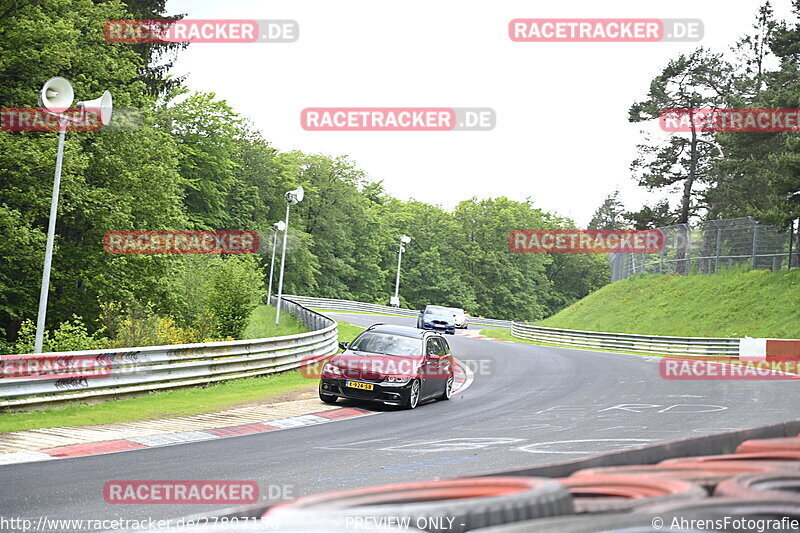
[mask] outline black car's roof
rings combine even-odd
[[[381,333],[385,333],[416,338],[422,338],[426,333],[430,335],[430,331],[421,330],[413,327],[385,324],[381,324],[377,325],[374,325],[368,328],[367,331]]]

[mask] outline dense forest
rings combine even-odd
[[[506,237],[511,228],[573,227],[571,221],[535,208],[533,201],[517,202],[504,198],[464,200],[451,210],[416,201],[401,201],[386,194],[379,177],[371,177],[345,156],[279,151],[238,112],[209,92],[193,92],[169,72],[182,44],[115,44],[104,41],[103,28],[106,19],[167,17],[163,0],[2,0],[0,10],[0,101],[7,107],[35,107],[41,87],[50,76],[60,75],[72,81],[76,95],[98,96],[104,89],[112,90],[115,109],[137,110],[138,127],[109,127],[101,131],[67,132],[48,314],[48,349],[101,346],[110,339],[118,345],[228,338],[241,336],[249,312],[265,298],[273,225],[285,215],[284,192],[303,185],[307,197],[291,211],[285,293],[349,299],[388,304],[393,291],[400,235],[413,237],[403,257],[401,304],[415,309],[433,303],[463,307],[472,314],[504,318],[536,319],[549,315],[607,282],[608,268],[604,257],[508,253]],[[57,141],[56,133],[0,131],[0,336],[7,350],[28,351],[37,309]],[[249,256],[113,255],[103,251],[103,236],[107,230],[252,230],[260,233],[263,253]]]

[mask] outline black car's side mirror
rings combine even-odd
[[[347,349],[350,343],[342,341],[343,342],[339,342],[338,345],[340,349],[345,350]]]

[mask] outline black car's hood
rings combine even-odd
[[[388,376],[401,376],[412,377],[417,373],[424,360],[424,355],[395,355],[375,354],[348,350],[334,357],[328,362],[341,369],[344,377],[356,379],[382,379]]]

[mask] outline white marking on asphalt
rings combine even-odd
[[[658,413],[663,413],[670,411],[676,414],[684,414],[703,413],[727,410],[728,407],[716,405],[704,404],[683,404],[681,405],[673,405],[658,411]],[[689,407],[703,408],[696,410],[688,410]],[[680,409],[677,411],[671,411],[676,408]],[[687,410],[679,410],[682,408],[687,408]]]
[[[635,413],[641,413],[647,409],[655,409],[660,408],[656,413],[689,414],[711,412],[726,410],[729,408],[723,406],[708,404],[677,404],[668,406],[652,404],[618,404],[618,405],[599,410],[600,413],[613,410],[617,410]],[[690,409],[691,407],[699,409]]]
[[[584,406],[578,405],[574,406],[555,406],[539,411],[533,413],[533,415],[536,415],[558,410],[560,412],[567,412],[564,414],[575,413],[583,413],[589,408],[595,407],[592,405],[586,405]]]
[[[561,426],[543,423],[539,424],[522,425],[514,422],[503,423],[496,419],[495,421],[499,422],[499,426],[483,425],[474,428],[468,427],[459,428],[463,431],[479,431],[483,433],[497,431],[503,431],[513,426],[514,429],[523,430],[545,430],[553,432],[577,429],[575,426]]]
[[[603,409],[597,412],[603,412],[613,410],[618,410],[636,413],[641,413],[643,409],[651,409],[660,407],[664,407],[662,405],[650,404],[618,404],[618,405]]]
[[[469,437],[467,438],[455,438],[439,440],[427,441],[381,448],[381,451],[402,451],[431,452],[452,451],[482,449],[491,446],[516,443],[526,440],[519,438],[479,438]]]
[[[600,429],[596,430],[597,432],[617,430],[624,430],[628,431],[633,430],[648,430],[647,426],[616,426],[608,428]]]
[[[651,442],[656,439],[630,439],[620,438],[618,439],[583,439],[545,442],[532,444],[516,448],[520,451],[538,454],[592,454],[611,450],[606,449],[598,450],[585,450],[563,451],[548,449],[535,449],[538,447],[555,445],[558,447],[566,447],[560,445],[566,445],[588,443],[596,444],[597,443],[618,443],[619,445],[610,448],[625,448],[634,443],[646,443]]]
[[[373,439],[342,444],[343,445],[336,445],[320,447],[315,447],[315,449],[345,450],[354,450],[358,451],[370,449],[371,451],[375,448],[370,446],[366,447],[357,447],[357,446],[365,444],[387,441],[398,440],[394,437],[392,438]]]

